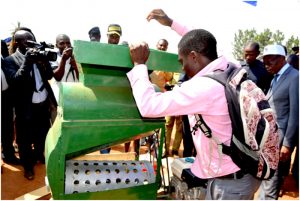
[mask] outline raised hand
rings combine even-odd
[[[155,9],[151,11],[148,15],[146,19],[149,21],[153,19],[157,20],[159,23],[165,26],[169,26],[169,28],[172,24],[173,20],[167,16],[167,14],[161,9]]]

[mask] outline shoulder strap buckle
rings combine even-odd
[[[205,123],[201,114],[195,114],[196,122],[193,128],[191,133],[194,135],[195,135],[195,131],[199,128],[206,137],[210,138],[212,137],[212,133],[211,130],[206,123]]]

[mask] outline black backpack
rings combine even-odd
[[[274,113],[265,97],[265,95],[260,88],[255,85],[255,83],[248,79],[247,73],[244,68],[238,68],[233,64],[229,62],[228,67],[225,71],[219,71],[205,76],[213,79],[222,84],[225,88],[225,93],[227,101],[229,113],[232,124],[232,136],[230,146],[222,145],[222,153],[229,155],[235,164],[245,173],[249,173],[259,179],[268,179],[273,176],[278,166],[279,158],[279,140],[278,129]],[[210,138],[213,134],[210,129],[205,123],[201,115],[195,115],[197,122],[192,131],[193,134],[199,127],[206,136]]]

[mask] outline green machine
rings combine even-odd
[[[89,199],[122,200],[140,199],[141,200],[156,199],[161,177],[159,171],[161,166],[162,144],[158,147],[157,174],[149,161],[100,161],[74,160],[74,158],[105,148],[143,137],[147,132],[159,129],[164,133],[165,118],[142,118],[136,106],[126,74],[132,67],[128,46],[114,45],[83,41],[74,41],[74,52],[77,62],[81,68],[80,83],[62,83],[59,90],[60,97],[56,119],[47,136],[45,146],[47,182],[51,190],[53,199],[75,200]],[[177,55],[170,53],[155,50],[151,50],[150,56],[147,64],[150,70],[160,70],[174,72],[181,72],[181,67],[177,60]],[[161,143],[164,139],[164,134],[160,138]]]

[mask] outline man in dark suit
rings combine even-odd
[[[14,124],[13,119],[14,119],[12,99],[11,87],[7,84],[6,73],[6,64],[3,59],[9,55],[7,46],[4,40],[1,40],[1,138],[2,154],[2,158],[5,163],[9,164],[18,165],[20,164],[20,160],[15,156],[15,151],[13,146],[14,136]]]
[[[50,102],[54,103],[55,107],[57,104],[54,95],[48,82],[53,76],[53,72],[49,62],[45,57],[38,56],[31,47],[29,50],[27,40],[35,41],[35,38],[32,32],[25,30],[19,30],[14,33],[15,44],[17,48],[15,53],[4,59],[7,65],[7,77],[9,84],[12,88],[15,99],[14,99],[16,119],[16,132],[20,158],[24,169],[24,177],[31,181],[34,177],[34,173],[33,168],[36,161],[45,162],[44,153],[45,139],[50,127]],[[32,143],[34,146],[34,151],[32,148]]]
[[[1,57],[5,58],[5,57],[9,56],[9,53],[7,45],[5,41],[3,40],[1,40]]]
[[[254,82],[255,82],[258,87],[262,89],[262,90],[265,94],[268,92],[272,78],[273,78],[272,74],[268,73],[264,66],[264,65],[261,61],[257,59],[260,53],[260,47],[258,43],[253,41],[249,41],[244,47],[244,51],[243,49],[244,55],[244,60],[240,62],[241,66],[246,69],[249,75],[249,78]]]
[[[262,181],[261,187],[260,198],[264,200],[267,199],[278,199],[280,188],[285,175],[288,174],[291,155],[296,142],[296,138],[298,134],[299,122],[299,72],[287,63],[285,57],[285,52],[283,46],[279,45],[269,45],[264,48],[263,61],[268,72],[274,75],[274,79],[272,80],[270,89],[266,97],[276,114],[280,137],[280,160],[278,168],[274,176],[271,179]]]

